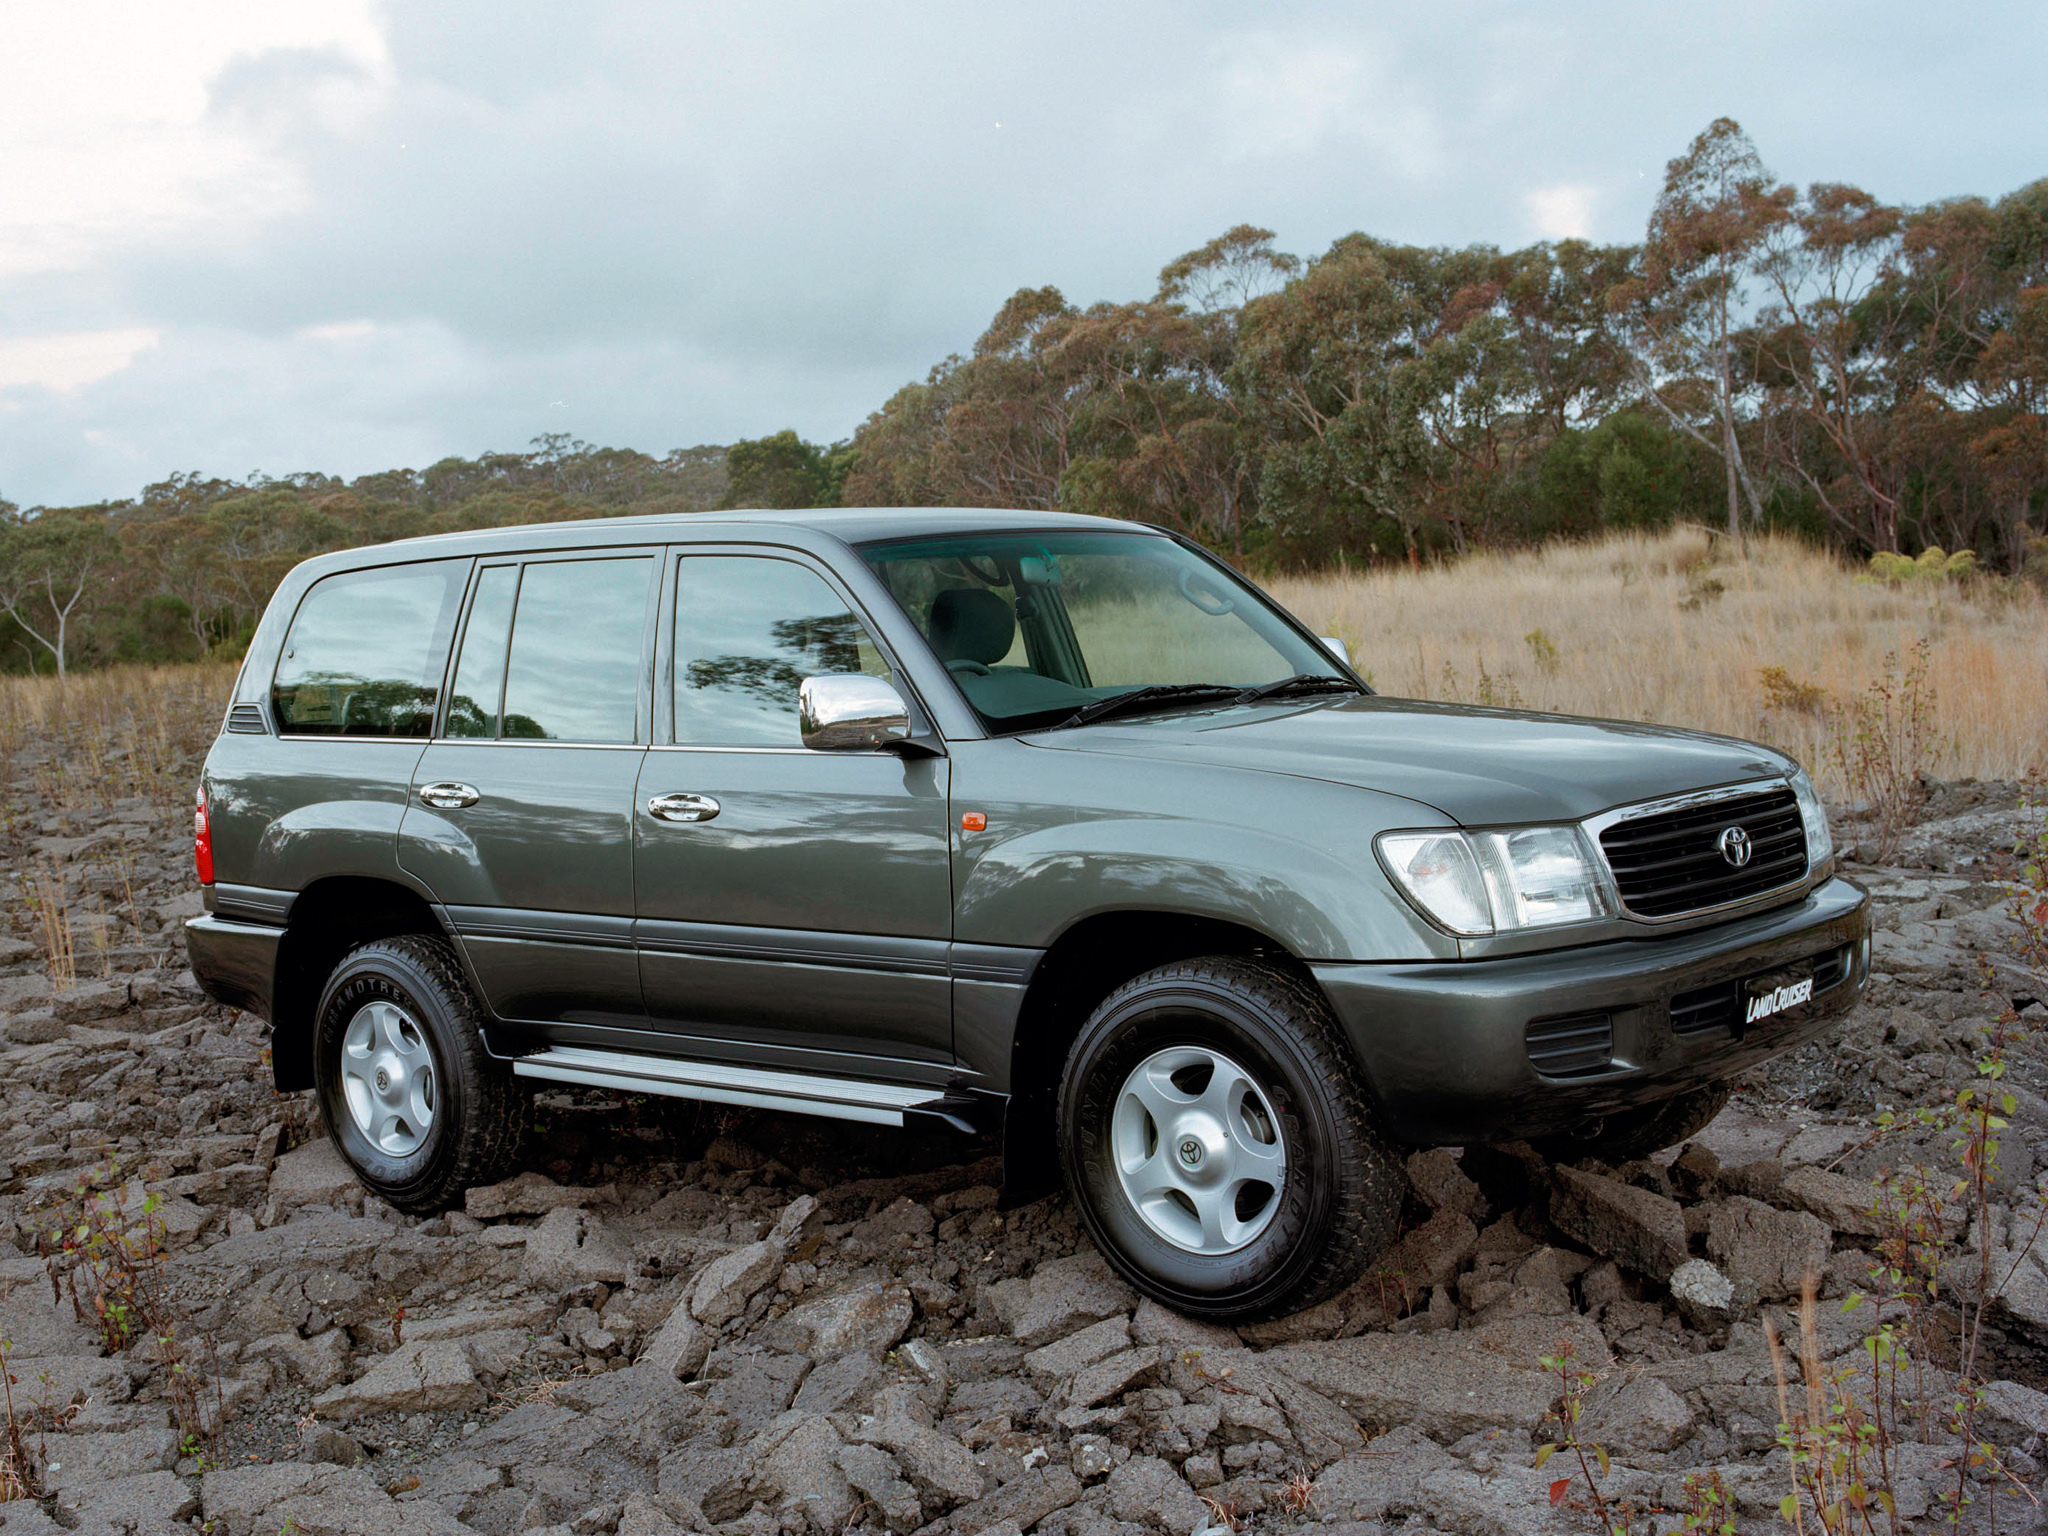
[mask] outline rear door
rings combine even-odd
[[[415,767],[401,839],[400,859],[444,905],[493,1012],[510,1021],[645,1028],[633,940],[633,796],[650,720],[652,635],[659,562],[653,550],[604,551],[480,562],[471,591],[442,727]]]
[[[657,694],[661,735],[642,766],[634,816],[641,976],[652,1020],[692,1056],[888,1076],[915,1062],[942,1068],[953,1060],[947,949],[952,931],[947,759],[876,752],[818,752],[801,745],[796,692],[805,676],[865,671],[907,688],[850,599],[823,567],[791,551],[731,547],[673,552]]]

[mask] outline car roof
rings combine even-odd
[[[1156,532],[1147,525],[1087,515],[1032,510],[948,507],[944,508],[886,508],[748,509],[695,513],[660,513],[521,524],[436,534],[337,551],[305,562],[311,575],[405,561],[477,554],[702,540],[745,539],[771,529],[819,535],[848,544],[896,538],[1011,530],[1083,529]]]

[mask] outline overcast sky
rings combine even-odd
[[[0,0],[0,498],[31,506],[127,496],[172,471],[354,474],[521,446],[545,431],[656,452],[792,427],[819,441],[844,437],[897,387],[971,342],[1009,292],[1050,281],[1076,301],[1147,296],[1162,264],[1240,220],[1274,228],[1284,248],[1312,256],[1348,230],[1428,243],[1637,238],[1664,165],[1715,115],[1736,116],[1781,177],[1854,181],[1894,201],[2004,192],[2048,172],[2048,6],[1580,1],[1567,4],[912,4],[445,3]]]

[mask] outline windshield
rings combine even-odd
[[[1238,690],[1300,676],[1341,678],[1338,664],[1226,568],[1160,534],[1091,532],[969,534],[866,545],[860,551],[943,660],[968,701],[991,729],[1013,731],[1060,723],[1089,705],[1140,689],[1197,685]]]

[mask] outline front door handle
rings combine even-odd
[[[442,781],[420,787],[418,793],[423,803],[436,808],[447,809],[465,808],[474,805],[480,798],[478,790],[467,784],[455,781]]]
[[[710,796],[692,793],[673,793],[653,797],[646,803],[649,816],[667,821],[689,823],[703,822],[715,818],[721,810],[719,802]]]

